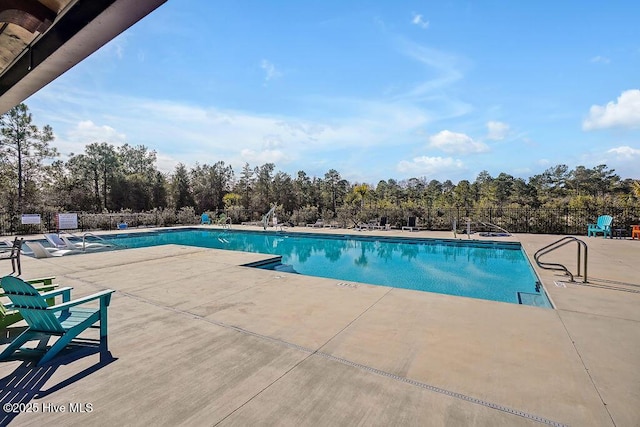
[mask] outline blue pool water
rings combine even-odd
[[[353,282],[358,282],[499,301],[551,307],[519,243],[489,242],[424,239],[407,239],[366,236],[332,236],[304,233],[283,233],[225,230],[188,229],[112,236],[115,242],[130,248],[174,244],[279,255],[286,267],[283,271],[293,271],[306,275],[324,277]]]

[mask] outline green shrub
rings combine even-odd
[[[158,226],[163,227],[175,225],[177,221],[176,211],[172,209],[161,209],[158,213]]]
[[[306,205],[308,206],[303,207],[298,210],[294,210],[291,216],[291,220],[294,224],[299,225],[305,225],[309,223],[314,223],[320,218],[320,214],[317,206],[310,206]]]
[[[198,224],[200,221],[200,216],[196,216],[195,209],[190,206],[188,207],[183,207],[178,211],[177,215],[177,223],[184,225],[189,225]]]

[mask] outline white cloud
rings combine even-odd
[[[106,142],[118,146],[126,143],[126,135],[107,125],[97,125],[90,120],[84,120],[76,123],[65,132],[60,133],[56,133],[56,137],[54,145],[60,151],[62,155],[66,155],[72,153],[78,154],[84,152],[85,145],[96,142]]]
[[[265,149],[260,151],[256,151],[251,149],[242,149],[240,153],[240,159],[243,163],[247,162],[251,164],[256,164],[273,163],[277,165],[281,165],[286,164],[292,161],[292,157],[280,150]]]
[[[443,130],[437,134],[430,137],[430,142],[429,146],[433,148],[437,148],[445,152],[450,153],[464,154],[484,152],[488,151],[489,147],[485,144],[474,140],[466,134],[452,132],[447,130]]]
[[[443,89],[462,79],[464,76],[460,69],[460,65],[461,59],[454,55],[399,37],[398,42],[401,53],[419,62],[428,68],[436,77],[429,80],[419,83],[411,90],[402,96],[407,98],[418,99],[433,95],[433,92],[439,92]]]
[[[263,59],[260,64],[261,68],[265,71],[265,81],[268,81],[276,79],[282,77],[283,73],[276,69],[276,68],[274,64],[265,59]]]
[[[532,170],[528,167],[520,167],[522,168],[517,168],[513,169],[512,173],[517,177],[519,176],[523,176],[530,175]]]
[[[414,176],[421,176],[423,175],[430,176],[449,173],[456,169],[463,169],[464,166],[461,160],[448,157],[437,157],[422,156],[413,158],[411,161],[403,160],[397,164],[397,170],[402,173]]]
[[[622,145],[607,150],[603,153],[595,153],[589,158],[591,164],[605,164],[616,171],[616,173],[623,178],[629,178],[640,179],[640,170],[637,165],[640,161],[640,147],[638,146],[634,147],[626,145]]]
[[[424,29],[428,28],[430,24],[429,21],[426,21],[421,14],[418,14],[414,13],[413,15],[412,24],[416,25]]]
[[[191,167],[196,161],[202,164],[221,160],[239,170],[244,163],[276,162],[276,166],[283,167],[287,164],[302,169],[320,168],[313,163],[324,159],[335,169],[341,160],[338,151],[354,152],[382,148],[398,143],[419,142],[421,138],[416,131],[424,128],[431,119],[425,111],[409,102],[322,97],[307,100],[315,106],[331,113],[329,118],[307,119],[295,114],[281,115],[216,108],[171,101],[119,95],[107,92],[85,92],[70,86],[60,88],[51,86],[42,90],[29,103],[37,120],[51,125],[56,133],[55,146],[63,153],[83,153],[85,144],[103,141],[117,145],[127,142],[132,145],[144,145],[157,151],[158,168],[164,172],[171,172],[179,161]],[[79,110],[83,117],[91,117],[93,121],[77,122]],[[96,102],[85,103],[88,98]]]
[[[124,143],[126,138],[125,134],[117,132],[113,127],[106,125],[102,125],[102,126],[94,124],[91,120],[85,120],[77,123],[76,127],[69,131],[69,136],[75,139],[102,141],[118,144]]]
[[[175,168],[180,161],[172,157],[162,153],[156,153],[156,165],[159,171],[168,172],[174,172]]]
[[[599,56],[599,55],[590,59],[590,62],[595,63],[609,64],[611,62],[609,58],[607,57]]]
[[[608,153],[615,154],[619,160],[623,160],[636,158],[640,158],[640,149],[633,148],[628,146],[622,146],[616,147],[611,149],[606,152]]]
[[[583,123],[583,130],[590,130],[615,127],[620,127],[635,128],[640,127],[640,90],[635,89],[625,91],[618,97],[617,102],[611,101],[604,106],[594,105],[590,108],[589,117]]]
[[[270,135],[265,135],[263,138],[264,144],[263,144],[266,149],[277,149],[283,146],[284,142],[282,137],[280,135],[274,134],[268,134]]]
[[[496,121],[489,121],[487,124],[488,132],[487,139],[492,140],[500,140],[504,139],[507,135],[510,128],[508,124],[502,122]]]
[[[97,54],[102,55],[106,55],[109,60],[114,56],[120,60],[124,59],[126,48],[128,44],[129,34],[125,32],[126,33],[122,33],[107,43],[103,48],[99,50]]]

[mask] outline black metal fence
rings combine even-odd
[[[474,209],[454,208],[429,210],[419,217],[419,225],[429,230],[451,230],[454,219],[459,229],[463,229],[469,219],[474,225],[481,223],[488,223],[496,225],[513,233],[580,235],[586,234],[588,224],[596,222],[598,216],[606,214],[613,216],[613,228],[630,229],[632,224],[640,224],[640,207],[622,208],[612,207],[604,210],[584,208],[575,209],[571,208],[481,208]]]
[[[607,214],[614,217],[613,228],[630,229],[632,224],[640,224],[640,206],[634,207],[611,207],[606,209],[574,208],[475,208],[471,209],[459,208],[421,208],[407,209],[395,208],[381,209],[369,208],[352,211],[344,210],[335,215],[331,212],[325,214],[325,221],[332,220],[342,227],[349,227],[358,222],[379,218],[385,216],[392,227],[399,228],[407,224],[408,217],[415,216],[419,227],[426,230],[451,230],[455,220],[458,230],[465,230],[467,221],[471,221],[474,230],[478,230],[478,225],[483,223],[496,225],[513,233],[523,233],[577,235],[586,234],[588,223],[595,223],[599,215]],[[126,222],[129,227],[155,227],[198,224],[201,216],[195,214],[193,208],[184,208],[179,211],[165,210],[137,213],[98,214],[78,212],[78,231],[101,230],[116,230],[119,223]],[[0,212],[0,235],[33,234],[52,232],[57,232],[56,212],[42,212],[40,224],[22,225],[20,216]],[[261,213],[236,209],[224,212],[236,224],[246,221],[254,221],[260,218]],[[303,226],[320,218],[304,217],[295,212],[291,215],[279,215],[280,220],[289,221],[296,225]]]
[[[113,230],[118,229],[118,224],[125,223],[131,228],[144,227],[153,227],[183,225],[192,225],[200,222],[200,217],[195,215],[193,208],[185,208],[179,211],[167,210],[159,210],[150,212],[134,213],[92,213],[76,212],[78,220],[78,228],[70,231]],[[18,235],[58,232],[57,213],[51,212],[40,213],[40,224],[22,224],[21,216],[0,212],[0,235]]]

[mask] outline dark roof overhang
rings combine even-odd
[[[0,0],[0,39],[2,54],[0,66],[0,114],[3,114],[45,86],[167,1],[162,0]]]

